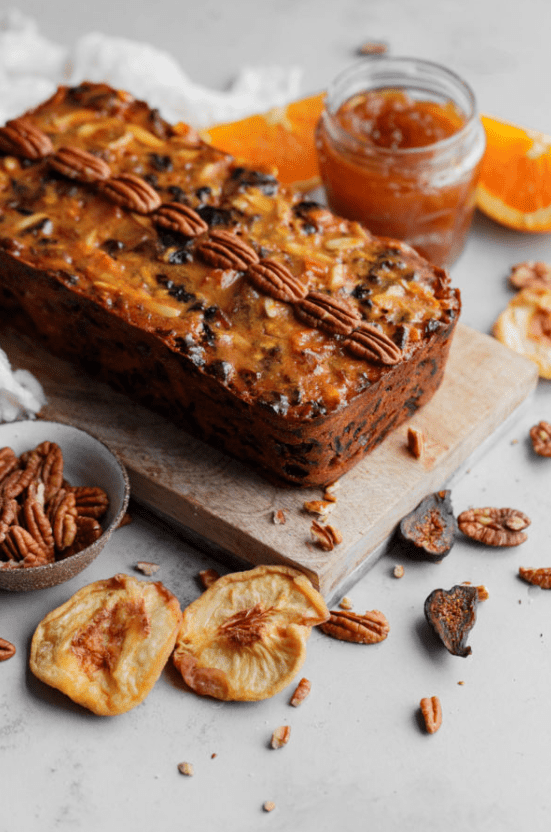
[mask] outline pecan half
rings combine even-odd
[[[18,118],[7,122],[5,126],[0,128],[0,151],[9,154],[33,160],[44,158],[53,152],[53,146],[49,137],[29,120],[25,118]]]
[[[102,488],[95,486],[70,486],[66,489],[75,495],[75,503],[78,515],[82,517],[90,517],[98,519],[104,516],[109,507],[109,499],[107,494]]]
[[[94,517],[82,516],[77,515],[75,519],[76,533],[72,542],[63,549],[61,554],[63,558],[68,557],[81,551],[94,543],[102,535],[103,531],[102,527]],[[68,527],[70,526],[68,519],[66,523]]]
[[[134,174],[126,173],[108,179],[102,186],[103,192],[114,202],[132,211],[142,214],[148,214],[158,209],[162,203],[158,192],[142,178]]]
[[[93,183],[107,180],[111,175],[111,170],[107,162],[93,154],[80,148],[68,146],[58,148],[48,161],[49,165],[59,173],[71,179],[86,183]]]
[[[295,302],[305,297],[307,292],[306,288],[299,279],[295,277],[285,265],[269,258],[265,258],[248,267],[247,276],[255,287],[277,300],[288,302]]]
[[[55,547],[53,532],[51,524],[43,509],[42,505],[36,500],[28,497],[23,504],[22,515],[22,519],[27,530],[40,547],[47,555],[50,561],[54,561]]]
[[[38,543],[27,530],[17,525],[12,525],[9,529],[3,542],[0,546],[0,549],[9,561],[23,567],[36,566],[51,562],[51,560]]]
[[[432,697],[426,697],[420,700],[420,707],[424,720],[427,732],[431,734],[435,733],[440,727],[442,723],[442,712],[440,700],[436,695]]]
[[[516,509],[484,507],[472,509],[462,512],[457,519],[459,528],[463,534],[486,545],[503,547],[519,545],[527,539],[527,535],[522,531],[532,522],[526,515]]]
[[[48,506],[48,517],[52,527],[56,549],[61,552],[68,547],[74,542],[77,532],[77,513],[75,495],[62,487],[57,493]]]
[[[551,288],[551,264],[541,261],[529,260],[512,266],[510,274],[510,281],[513,287],[517,289],[539,287],[537,286]]]
[[[383,613],[377,610],[367,611],[363,616],[349,611],[332,610],[328,621],[319,625],[324,633],[334,638],[351,642],[365,644],[372,644],[385,640],[389,632],[389,624]]]
[[[529,433],[535,453],[541,456],[547,457],[551,457],[551,423],[545,421],[541,421],[536,425],[531,428]]]
[[[194,209],[181,203],[175,202],[163,203],[152,215],[152,220],[157,226],[170,231],[176,232],[188,237],[196,237],[208,231],[209,226]]]
[[[251,265],[258,262],[259,258],[255,250],[238,236],[231,232],[220,230],[213,230],[206,239],[196,245],[195,252],[206,262],[216,268],[227,269],[232,269],[244,271]]]
[[[529,568],[519,567],[519,576],[524,580],[531,584],[538,586],[543,589],[551,589],[551,568]]]
[[[362,322],[358,313],[345,301],[320,292],[312,292],[295,304],[294,310],[298,318],[313,327],[320,328],[329,333],[347,336]]]
[[[35,450],[24,458],[20,457],[19,463],[23,465],[23,467],[16,469],[5,478],[2,482],[2,494],[7,498],[16,498],[27,488],[35,477],[39,468],[41,461],[41,455]]]
[[[5,661],[9,659],[15,655],[16,649],[14,645],[10,642],[5,639],[0,638],[0,662]]]
[[[9,447],[0,448],[0,487],[1,489],[1,484],[4,478],[14,471],[19,466],[19,461],[17,456],[13,450]]]
[[[325,551],[332,551],[336,545],[342,544],[342,535],[335,527],[329,524],[321,524],[314,520],[311,525],[310,529],[312,540],[321,548]]]
[[[357,327],[344,341],[345,348],[355,357],[383,365],[393,365],[399,363],[402,357],[402,351],[386,334],[374,326],[365,323]]]
[[[38,446],[35,450],[43,459],[39,473],[40,479],[44,486],[44,490],[43,499],[45,503],[49,502],[52,498],[59,490],[63,484],[63,471],[64,463],[62,451],[58,444],[50,441],[45,441]]]

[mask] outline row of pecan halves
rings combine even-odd
[[[401,359],[402,353],[398,346],[377,327],[364,323],[356,310],[344,299],[338,299],[321,292],[307,292],[307,288],[285,265],[272,258],[260,258],[255,250],[237,234],[227,231],[213,230],[195,245],[195,253],[208,264],[217,268],[243,270],[255,287],[275,299],[293,304],[297,317],[310,326],[344,338],[343,345],[354,357],[385,365],[396,365]],[[48,136],[24,117],[7,123],[6,127],[0,129],[0,149],[35,159],[47,157],[49,165],[59,173],[76,181],[97,185],[106,196],[116,203],[130,210],[149,215],[158,227],[193,238],[201,237],[209,232],[209,226],[193,208],[177,202],[162,203],[159,194],[148,182],[135,174],[124,173],[112,178],[109,164],[93,154],[77,147],[62,147],[55,151]]]
[[[17,456],[11,447],[0,448],[0,568],[16,568],[43,565],[76,553],[92,543],[103,533],[99,521],[108,509],[109,501],[106,493],[100,487],[72,486],[63,478],[64,463],[61,448],[54,442],[44,441],[32,450]]]

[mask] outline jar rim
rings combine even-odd
[[[450,147],[463,140],[480,122],[475,94],[471,86],[454,71],[436,62],[420,58],[404,56],[396,57],[381,55],[370,55],[365,57],[342,70],[328,85],[323,114],[331,119],[331,126],[342,138],[347,137],[363,148],[370,149],[378,154],[392,156],[415,156],[425,153],[429,150],[436,152]],[[434,81],[438,77],[455,86],[455,90],[463,95],[468,107],[460,107],[466,119],[462,128],[452,135],[422,147],[400,148],[395,149],[373,145],[360,137],[352,134],[331,118],[342,103],[349,98],[363,91],[388,87],[404,86],[407,81],[411,88],[421,88],[420,79],[424,82],[424,89],[430,93],[429,78],[420,78],[413,73],[415,69],[434,74]],[[351,91],[334,106],[334,99],[343,83],[357,77],[367,82],[381,80],[379,84],[367,85]],[[403,72],[402,82],[389,80],[384,84],[384,78],[392,73],[398,73]],[[456,103],[451,89],[448,97]]]

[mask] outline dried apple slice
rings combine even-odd
[[[538,365],[539,374],[542,378],[551,379],[551,289],[540,287],[524,288],[513,298],[494,324],[493,333],[497,339],[518,353],[530,359]]]
[[[219,579],[185,610],[174,653],[174,662],[188,686],[198,693],[224,700],[254,701],[269,698],[289,684],[302,666],[306,653],[306,643],[312,628],[328,619],[329,613],[321,595],[315,590],[306,576],[297,570],[280,565],[266,565],[242,572],[225,575]]]
[[[110,579],[97,581],[82,588],[65,603],[48,614],[39,624],[32,639],[30,661],[30,669],[40,680],[66,694],[74,701],[99,715],[114,715],[124,713],[144,700],[159,677],[172,651],[182,618],[179,602],[160,582],[139,581],[122,573]]]

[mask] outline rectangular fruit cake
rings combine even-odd
[[[279,483],[309,486],[330,483],[361,459],[434,394],[441,381],[460,306],[459,292],[451,287],[448,275],[397,241],[374,237],[357,223],[337,218],[321,205],[282,188],[271,173],[250,169],[205,143],[186,124],[170,125],[145,103],[102,84],[85,83],[75,88],[62,87],[45,104],[0,128],[0,303],[3,319],[42,341],[57,355],[80,362],[86,370]]]

